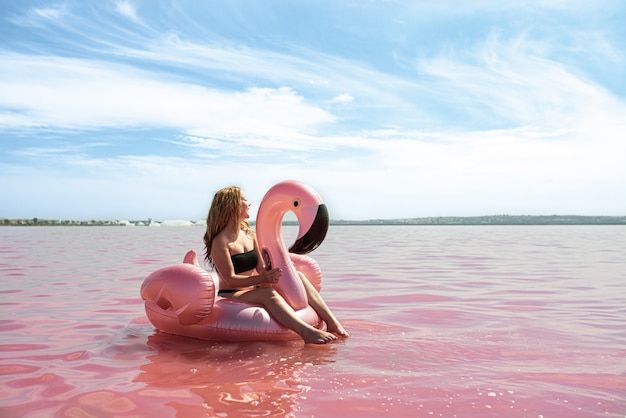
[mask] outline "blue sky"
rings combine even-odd
[[[122,0],[0,1],[0,217],[80,219],[204,219],[214,191],[231,184],[241,185],[256,208],[266,190],[281,179],[296,179],[312,185],[326,201],[332,219],[361,219],[459,215],[532,214],[626,215],[626,26],[626,3],[620,0],[454,1],[192,1]]]

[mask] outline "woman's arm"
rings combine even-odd
[[[256,236],[256,234],[253,230],[251,234],[254,244],[254,249],[257,255],[258,260],[256,268],[256,272],[261,272],[261,274],[269,274],[273,275],[277,274],[277,277],[274,278],[273,281],[260,285],[264,287],[270,287],[270,283],[276,283],[280,277],[281,273],[280,269],[267,269],[271,266],[265,266],[265,260],[260,249]]]
[[[277,282],[280,275],[280,269],[265,270],[261,261],[259,261],[260,268],[261,273],[256,275],[235,274],[229,250],[227,244],[216,238],[212,245],[211,256],[216,267],[220,275],[229,287],[234,289],[274,283]],[[255,251],[257,246],[255,238]],[[257,270],[260,269],[257,265]]]
[[[257,239],[256,234],[254,231],[250,231],[250,233],[254,243],[254,249],[257,254],[258,260],[257,266],[256,269],[257,272],[262,272],[267,270],[267,266],[265,266],[264,259],[262,256],[262,253],[259,247],[259,245]]]

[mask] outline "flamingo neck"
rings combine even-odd
[[[257,219],[257,229],[258,239],[261,251],[269,251],[271,259],[271,268],[280,268],[282,272],[280,280],[274,286],[290,305],[295,309],[302,309],[308,305],[308,301],[304,287],[292,263],[282,237],[282,220],[286,212],[286,210],[275,207],[262,211],[260,210]]]

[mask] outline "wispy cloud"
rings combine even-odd
[[[10,23],[20,26],[31,27],[44,27],[46,24],[58,22],[68,15],[70,11],[70,7],[66,4],[57,4],[43,7],[34,7],[12,12],[9,12],[7,7],[6,18]]]
[[[165,79],[159,79],[153,74],[124,65],[97,61],[55,57],[38,57],[16,54],[5,54],[0,57],[7,65],[0,69],[0,104],[5,110],[0,112],[0,120],[6,129],[36,126],[47,128],[89,129],[128,126],[150,126],[173,127],[183,130],[196,129],[212,130],[213,135],[228,136],[254,131],[261,136],[283,136],[311,130],[321,124],[333,122],[334,118],[330,113],[310,105],[294,91],[288,88],[251,88],[246,91],[227,92]]]
[[[330,104],[345,104],[350,103],[354,101],[354,97],[351,95],[347,93],[343,93],[334,97],[330,100],[327,102]]]
[[[67,9],[63,5],[58,7],[34,8],[33,13],[38,16],[47,19],[56,19],[62,16],[66,13]]]
[[[116,0],[115,3],[115,7],[118,13],[119,13],[125,17],[130,19],[134,21],[138,21],[140,20],[137,14],[137,9],[136,5],[126,0]]]
[[[624,111],[624,104],[603,87],[577,73],[576,69],[542,56],[537,45],[523,36],[506,42],[502,41],[497,33],[493,33],[484,44],[461,59],[445,56],[424,60],[419,63],[420,71],[432,78],[433,88],[446,98],[447,104],[480,119],[484,125],[491,118],[495,126],[524,125],[540,126],[549,129],[566,126],[576,126],[582,118],[608,113],[614,116]]]

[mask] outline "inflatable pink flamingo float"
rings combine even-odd
[[[208,340],[223,341],[286,340],[301,338],[298,334],[282,326],[271,317],[264,307],[235,301],[217,296],[219,283],[218,277],[199,266],[195,251],[191,250],[186,255],[182,264],[165,267],[154,272],[146,278],[141,288],[141,295],[145,302],[146,315],[152,324],[161,332]],[[283,271],[280,280],[274,286],[296,312],[299,317],[316,328],[325,329],[326,325],[309,305],[304,287],[298,275],[298,271],[305,275],[319,292],[321,285],[321,273],[318,265],[313,259],[305,255],[318,247],[325,237],[329,221],[327,209],[319,195],[310,187],[295,181],[284,181],[272,187],[263,198],[257,216],[256,230],[258,240],[266,266],[278,267]],[[289,210],[298,218],[299,230],[295,243],[287,250],[282,238],[282,219]]]

